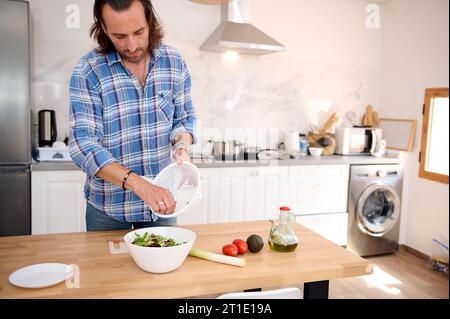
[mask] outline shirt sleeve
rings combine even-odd
[[[192,101],[191,94],[191,77],[185,61],[183,61],[182,72],[180,82],[178,88],[179,88],[174,100],[175,106],[172,131],[170,137],[171,141],[174,141],[177,135],[181,133],[190,133],[193,138],[193,144],[197,143],[196,125],[197,117]]]
[[[77,67],[73,73],[70,84],[70,135],[69,144],[71,157],[75,164],[79,167],[89,176],[93,177],[100,170],[104,167],[116,161],[110,152],[102,146],[103,134],[103,126],[102,117],[103,113],[101,96],[81,70]]]

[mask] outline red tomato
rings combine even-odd
[[[239,239],[237,239],[233,241],[233,244],[237,246],[239,254],[242,255],[246,254],[248,251],[248,245],[246,241]]]
[[[224,255],[235,257],[238,256],[239,252],[238,248],[237,246],[233,244],[231,244],[223,246],[222,251]]]

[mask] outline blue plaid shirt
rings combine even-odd
[[[117,220],[125,222],[157,221],[157,217],[153,215],[147,204],[131,191],[127,191],[96,176],[99,170],[112,163],[118,163],[142,176],[154,178],[160,171],[171,163],[171,147],[173,139],[181,132],[190,132],[196,142],[195,129],[196,116],[190,95],[191,85],[190,74],[185,62],[176,50],[166,45],[161,45],[159,49],[153,50],[146,85],[144,89],[137,79],[122,63],[120,55],[115,51],[105,55],[92,51],[82,58],[74,70],[70,84],[70,152],[73,160],[87,175],[85,187],[85,197],[93,206]]]

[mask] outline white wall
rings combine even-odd
[[[90,26],[92,22],[92,0],[79,0],[75,1],[67,0],[30,0],[31,36],[32,47],[31,58],[32,68],[31,72],[32,82],[32,106],[34,117],[34,123],[37,124],[37,112],[42,109],[54,109],[57,115],[58,139],[62,141],[68,133],[69,127],[68,123],[69,105],[69,82],[72,71],[77,62],[85,52],[91,50],[94,46],[88,35]],[[80,18],[81,29],[66,29],[66,6],[73,3],[78,4],[81,13]]]
[[[383,31],[383,42],[381,88],[380,102],[382,115],[389,118],[405,118],[418,120],[418,129],[415,141],[414,151],[406,156],[406,166],[403,199],[401,233],[401,241],[407,245],[428,254],[431,254],[431,242],[433,238],[445,238],[448,242],[449,234],[449,186],[418,178],[422,122],[422,107],[425,95],[425,88],[442,87],[449,87],[449,0],[396,0],[386,5],[382,27]]]
[[[206,132],[208,128],[272,128],[279,130],[299,129],[307,133],[310,123],[321,125],[332,112],[354,110],[361,117],[367,104],[378,105],[379,71],[381,56],[381,30],[366,28],[366,2],[353,0],[253,0],[251,19],[254,24],[286,46],[287,52],[259,57],[242,56],[236,63],[225,62],[222,55],[197,50],[203,42],[220,23],[220,7],[195,4],[187,0],[154,0],[153,2],[166,30],[165,42],[179,49],[187,61],[193,77],[193,98],[201,123]],[[33,26],[33,109],[53,108],[57,110],[59,131],[58,139],[62,140],[68,131],[68,112],[69,108],[68,85],[71,72],[79,58],[93,46],[93,42],[89,39],[88,32],[92,19],[92,0],[30,0]],[[81,12],[81,29],[69,29],[65,28],[66,6],[71,3],[79,4]],[[241,136],[245,137],[249,132],[242,131]]]

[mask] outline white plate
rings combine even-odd
[[[16,271],[10,275],[9,279],[10,283],[16,286],[24,288],[44,288],[52,286],[64,281],[68,279],[72,276],[74,270],[71,266],[63,264],[55,263],[47,263],[43,264],[38,264],[22,268]]]

